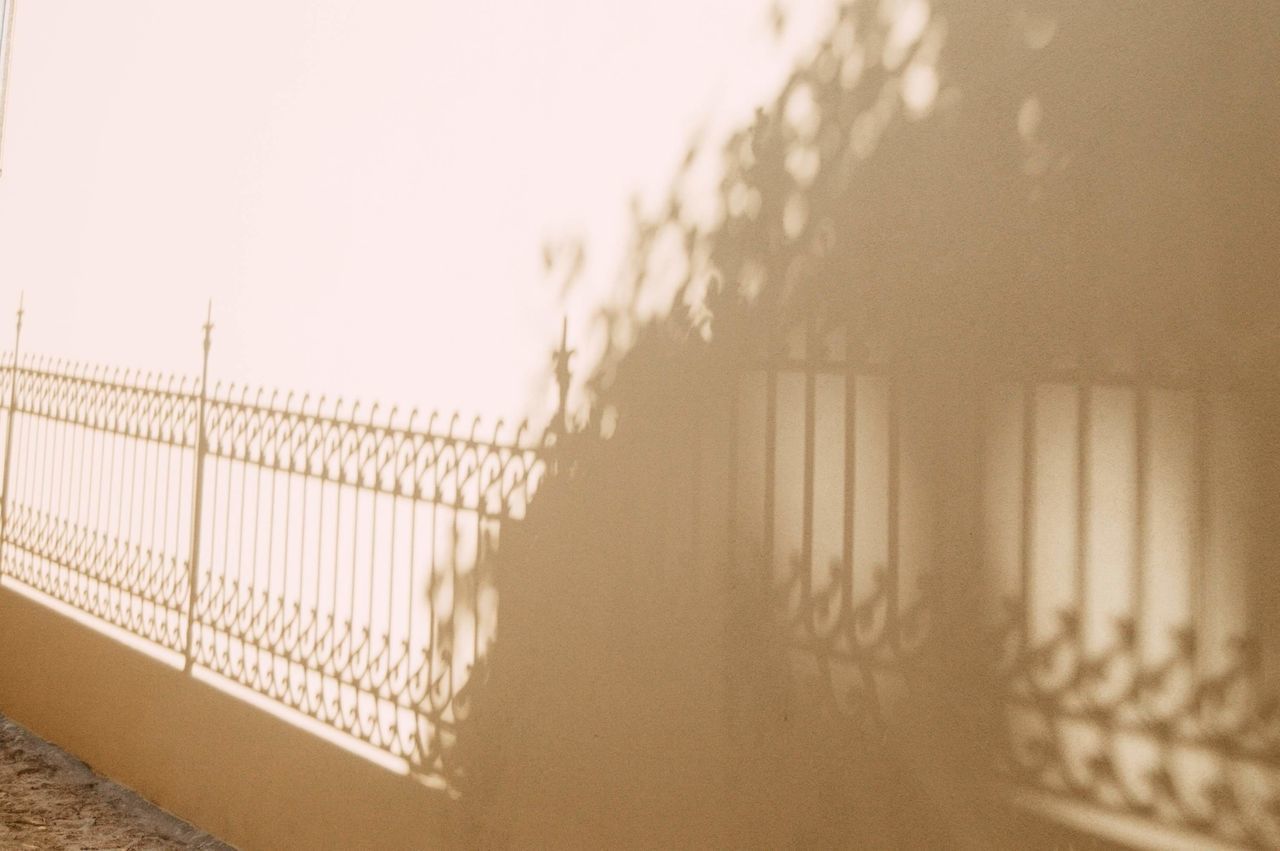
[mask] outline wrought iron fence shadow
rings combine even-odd
[[[71,363],[16,353],[0,375],[4,404],[4,488],[0,503],[0,571],[5,579],[75,608],[176,655],[187,672],[199,667],[407,763],[410,772],[452,788],[460,774],[451,749],[494,635],[497,607],[490,571],[501,528],[521,517],[546,470],[555,436],[450,416],[400,411],[265,389],[208,383],[212,322],[204,324],[204,365],[200,380]]]

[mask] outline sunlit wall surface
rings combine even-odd
[[[146,0],[17,2],[0,207],[0,250],[6,269],[0,300],[12,308],[25,288],[30,312],[26,348],[76,360],[193,374],[199,367],[199,325],[212,298],[217,326],[212,369],[217,378],[494,418],[549,415],[547,360],[566,312],[579,348],[590,347],[588,318],[618,287],[634,195],[652,201],[700,127],[710,135],[744,119],[790,67],[792,45],[806,41],[831,12],[824,1],[793,5],[783,43],[775,41],[768,2],[654,3],[616,6],[561,0],[549,4],[320,0],[182,5]],[[585,247],[579,292],[562,299],[568,244]]]

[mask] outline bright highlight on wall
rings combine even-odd
[[[736,126],[785,76],[796,50],[831,12],[818,0],[790,3],[785,43],[775,41],[765,0],[599,4],[565,0],[536,4],[326,0],[176,4],[146,0],[44,0],[24,5],[11,73],[4,186],[0,193],[1,315],[27,291],[27,350],[130,367],[196,372],[206,300],[214,302],[213,377],[331,394],[511,419],[547,411],[547,359],[567,312],[574,344],[584,351],[587,318],[614,287],[630,226],[629,197],[661,194],[695,127]],[[543,244],[573,238],[587,247],[581,285],[566,304],[543,266]]]

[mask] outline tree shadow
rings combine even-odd
[[[1231,17],[1190,2],[1156,12],[1095,2],[920,2],[844,4],[826,38],[755,117],[721,146],[695,143],[656,213],[636,212],[635,237],[616,299],[596,319],[608,345],[589,368],[576,428],[560,434],[551,473],[523,521],[505,532],[494,563],[504,611],[486,682],[459,742],[467,817],[483,845],[666,847],[1057,847],[1084,839],[1008,806],[989,767],[1011,747],[1002,700],[1008,668],[997,664],[1007,641],[987,617],[981,540],[985,428],[979,403],[996,383],[1098,385],[1098,363],[1121,364],[1141,395],[1171,374],[1213,389],[1249,385],[1244,403],[1257,418],[1275,410],[1277,288],[1275,163],[1263,142],[1280,124],[1262,80],[1275,78],[1276,60],[1264,46],[1280,29],[1280,16],[1262,9]],[[861,492],[825,490],[817,483],[833,460],[820,450],[826,377],[838,382],[847,470],[870,444],[883,449],[881,502],[857,510],[888,516],[881,591],[821,578],[817,513],[825,502],[852,506]],[[860,399],[875,376],[886,376],[882,432],[873,441],[852,425]],[[844,553],[831,576],[867,562],[853,539],[858,515],[848,507]],[[787,512],[776,493],[790,475],[807,495]],[[796,421],[791,459],[777,431],[791,413]],[[874,643],[856,641],[862,622],[886,624]],[[710,170],[718,180],[708,196],[699,180]],[[743,400],[762,386],[758,408]]]

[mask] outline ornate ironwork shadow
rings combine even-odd
[[[1012,576],[993,577],[991,542],[976,554],[987,621],[978,628],[991,663],[983,671],[987,716],[1002,719],[997,772],[1014,786],[1182,831],[1265,849],[1280,844],[1280,702],[1267,672],[1267,626],[1210,599],[1209,588],[1268,580],[1243,575],[1254,567],[1214,564],[1208,547],[1215,415],[1233,397],[1247,407],[1275,390],[1273,383],[1152,367],[1143,373],[1111,363],[1067,363],[979,381],[977,444],[952,445],[953,452],[977,460],[976,489],[967,497],[980,506],[990,497],[989,469],[999,462],[1016,471],[1021,508],[976,510],[973,538],[980,541],[993,523],[1017,541]],[[741,375],[730,438],[737,461],[730,487],[737,522],[735,564],[765,589],[773,625],[786,636],[795,688],[814,699],[818,710],[865,733],[893,724],[895,712],[936,672],[919,663],[953,636],[936,622],[951,603],[938,595],[941,565],[907,565],[903,537],[919,530],[902,511],[908,487],[943,487],[940,505],[955,496],[948,483],[904,481],[904,364],[847,344],[840,326],[814,323]],[[1132,451],[1131,564],[1100,563],[1089,556],[1102,442],[1090,423],[1104,415],[1103,398],[1124,408]],[[1150,537],[1157,479],[1157,407],[1189,411],[1186,492],[1192,515],[1185,565],[1163,565]],[[1045,433],[1075,453],[1067,489],[1076,496],[1067,518],[1036,517],[1038,479],[1047,475],[1035,441]],[[1012,394],[1015,412],[1012,446],[993,446],[990,399]],[[1062,553],[1036,552],[1037,523],[1069,523],[1073,542]],[[1046,420],[1047,392],[1069,395],[1075,423],[1064,431]],[[878,523],[885,549],[882,559],[856,555],[855,537]],[[1157,583],[1173,585],[1186,601],[1180,608],[1156,599]],[[1124,586],[1109,610],[1101,582],[1116,580]],[[824,550],[821,516],[831,525]],[[839,504],[823,513],[822,499]]]
[[[409,763],[413,771],[452,782],[458,774],[448,752],[482,674],[486,651],[495,634],[497,600],[491,577],[502,525],[520,518],[546,470],[552,435],[438,414],[421,414],[278,391],[208,383],[211,323],[205,324],[203,377],[195,380],[14,354],[0,373],[5,429],[3,497],[0,501],[0,574],[182,656],[188,671],[198,665]]]

